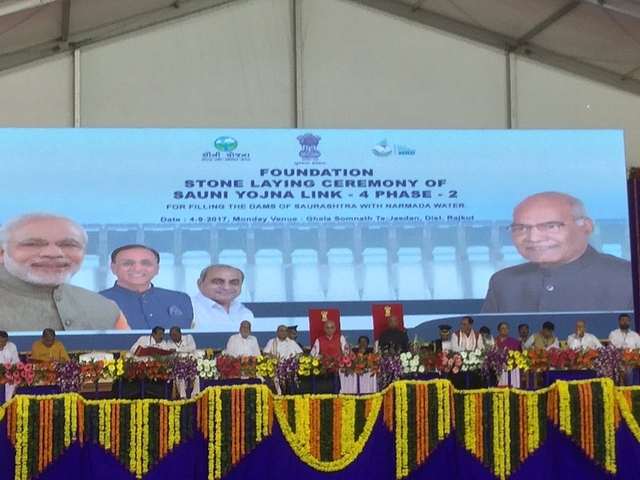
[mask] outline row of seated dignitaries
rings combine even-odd
[[[57,330],[106,330],[149,329],[153,326],[191,328],[211,331],[230,324],[238,325],[242,320],[254,320],[252,312],[235,299],[241,294],[244,275],[241,270],[227,265],[211,265],[203,270],[197,282],[199,292],[192,300],[186,293],[155,287],[152,282],[159,270],[160,255],[153,249],[143,245],[126,245],[115,250],[111,256],[111,269],[117,279],[113,287],[97,293],[67,283],[81,268],[87,248],[88,235],[80,225],[65,217],[50,213],[29,213],[10,218],[0,228],[0,326],[9,331],[40,331],[45,328]]]
[[[460,329],[452,333],[451,325],[440,325],[440,338],[430,343],[429,347],[436,351],[443,350],[463,351],[486,348],[492,345],[509,350],[525,350],[529,348],[560,348],[560,343],[554,333],[555,325],[545,321],[540,332],[529,335],[528,326],[524,324],[518,326],[519,338],[509,337],[509,325],[505,322],[500,323],[497,336],[489,342],[473,329],[473,318],[466,316],[461,318]],[[278,326],[275,338],[270,339],[261,351],[258,341],[251,333],[251,322],[242,321],[238,333],[230,336],[223,354],[238,357],[267,355],[283,359],[303,353],[303,346],[296,342],[297,327]],[[149,335],[143,335],[131,346],[128,356],[140,358],[157,355],[181,354],[199,356],[205,352],[198,350],[193,336],[182,332],[179,326],[170,327],[169,338],[165,340],[163,327],[155,326]],[[323,334],[316,339],[311,349],[311,356],[330,356],[339,359],[344,352],[351,350],[344,336],[339,334],[334,321],[328,320],[323,323]],[[63,344],[56,340],[55,330],[47,328],[42,332],[42,338],[33,344],[29,360],[38,362],[67,361],[69,357]],[[387,318],[387,329],[380,334],[375,350],[384,352],[389,350],[400,352],[409,350],[407,334],[399,325],[395,314]],[[617,348],[640,349],[640,335],[630,329],[630,315],[620,314],[618,318],[618,327],[609,334],[609,342]],[[587,332],[587,323],[581,319],[576,321],[575,332],[568,337],[565,347],[577,350],[602,347],[601,343],[595,336]],[[9,339],[7,332],[0,330],[0,363],[17,363],[19,359],[17,348]],[[365,393],[369,383],[369,391],[376,391],[376,377],[371,375],[367,378],[358,379],[357,392]],[[339,378],[343,393],[356,393],[356,387],[352,378]],[[358,340],[357,352],[370,353],[368,336],[361,336]],[[499,380],[500,385],[518,386],[520,381],[503,374]],[[625,385],[633,384],[633,371],[625,371]],[[7,384],[5,396],[9,400],[13,392],[13,386]],[[186,387],[183,383],[179,387],[181,397],[185,399]],[[200,390],[197,382],[192,391],[193,396]],[[331,381],[327,391],[333,391],[334,385]]]

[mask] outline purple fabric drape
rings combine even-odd
[[[628,190],[629,217],[630,229],[630,251],[632,272],[634,305],[636,310],[640,305],[640,217],[640,179],[633,178],[628,180],[627,184]],[[640,316],[635,314],[635,330],[640,332]]]
[[[314,470],[299,459],[288,444],[276,422],[272,435],[265,439],[223,477],[228,480],[279,480],[283,478],[303,478],[307,480],[356,480],[391,480],[395,478],[395,447],[393,434],[389,432],[379,418],[363,451],[356,460],[342,471],[327,473]],[[617,432],[618,473],[611,476],[588,458],[575,443],[548,422],[547,440],[509,478],[515,480],[535,480],[539,479],[562,480],[636,479],[640,470],[640,445],[623,421]],[[39,476],[39,480],[131,480],[135,478],[116,458],[97,444],[80,445],[75,443]],[[423,464],[408,474],[408,479],[445,478],[452,480],[496,480],[494,474],[457,443],[453,434],[440,443]],[[162,459],[143,479],[148,480],[163,480],[169,478],[178,478],[182,480],[207,480],[207,443],[200,434],[196,434]],[[13,449],[6,435],[6,419],[0,422],[0,480],[14,480]]]

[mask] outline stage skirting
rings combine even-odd
[[[265,387],[255,385],[207,388],[197,399],[186,401],[148,400],[87,400],[75,394],[43,396],[19,395],[0,409],[0,480],[45,480],[216,479],[383,479],[405,478],[490,479],[583,479],[610,478],[636,479],[640,470],[640,387],[615,387],[610,379],[573,382],[558,381],[549,388],[532,392],[508,389],[454,391],[447,380],[397,382],[380,394],[361,396],[324,395],[276,397]]]

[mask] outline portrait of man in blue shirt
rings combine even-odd
[[[116,302],[126,317],[129,325],[133,329],[142,329],[147,330],[155,326],[160,326],[166,329],[177,326],[183,329],[191,328],[193,317],[193,310],[190,298],[186,293],[155,287],[152,283],[153,278],[159,273],[160,254],[152,248],[142,245],[127,245],[118,248],[111,253],[111,269],[117,279],[113,287],[98,293]]]

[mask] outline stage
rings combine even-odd
[[[0,409],[0,480],[57,479],[128,480],[133,478],[156,479],[278,479],[285,478],[411,479],[444,477],[452,479],[614,478],[635,479],[640,468],[640,387],[615,387],[610,379],[573,382],[558,381],[549,388],[532,392],[510,389],[455,391],[447,380],[397,382],[383,392],[364,396],[328,395],[276,397],[264,386],[252,385],[208,388],[193,400],[87,400],[76,394],[41,396],[19,395]]]

